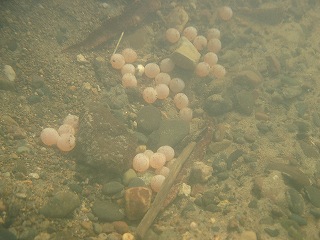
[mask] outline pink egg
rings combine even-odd
[[[210,67],[208,63],[204,62],[201,62],[197,64],[195,70],[196,75],[200,77],[206,77],[208,75],[210,71]]]
[[[157,98],[160,99],[166,99],[169,95],[170,91],[168,86],[165,84],[159,84],[157,85],[156,85],[155,89],[157,93]]]
[[[174,93],[177,93],[183,91],[184,87],[185,89],[185,84],[183,80],[179,78],[174,78],[170,80],[169,86],[170,90]]]
[[[165,176],[161,175],[156,175],[152,177],[150,183],[151,189],[155,192],[159,192],[161,188],[161,187],[165,180]]]
[[[158,84],[164,84],[169,85],[169,83],[171,79],[170,75],[168,73],[160,72],[155,78],[155,83]]]
[[[204,49],[207,45],[207,40],[204,36],[200,35],[198,36],[196,36],[193,41],[193,44],[198,51],[200,51]]]
[[[189,41],[193,41],[197,35],[198,33],[196,28],[192,26],[188,26],[190,27],[186,27],[183,31],[183,36],[185,36]]]
[[[212,28],[208,30],[207,33],[207,40],[209,41],[211,39],[215,38],[220,39],[221,33],[220,35],[220,30],[216,28]]]
[[[231,19],[233,15],[233,12],[231,8],[227,6],[223,6],[225,7],[220,8],[218,12],[219,16],[222,20],[227,21]]]
[[[137,86],[137,80],[135,76],[131,73],[127,73],[123,75],[122,79],[122,83],[123,87],[128,88],[132,88]]]
[[[157,151],[157,152],[162,153],[166,156],[166,161],[169,161],[173,159],[175,154],[175,152],[173,148],[171,146],[165,145],[166,146],[161,146]]]
[[[144,154],[143,153],[139,153],[134,157],[133,162],[133,169],[138,172],[145,172],[149,167],[149,161],[148,157]]]
[[[174,28],[171,28],[167,29],[166,33],[166,37],[167,41],[169,41],[171,43],[176,43],[180,38],[180,34],[178,30]]]
[[[136,70],[134,65],[129,63],[125,64],[121,69],[121,74],[123,75],[127,73],[135,74],[135,70]]]
[[[204,62],[208,63],[210,65],[208,66],[212,66],[216,64],[217,64],[218,60],[218,56],[213,52],[209,52],[205,54],[204,57]]]
[[[142,96],[143,94],[143,99],[148,103],[154,103],[157,99],[157,94],[156,90],[152,87],[146,87],[143,91]]]
[[[190,122],[191,121],[193,116],[193,112],[191,108],[185,107],[186,108],[182,108],[179,112],[179,117],[184,120],[188,122]]]
[[[75,130],[74,127],[68,124],[64,124],[60,126],[58,130],[59,135],[66,134],[70,134],[74,135],[75,134]]]
[[[79,117],[75,115],[69,114],[68,114],[66,118],[63,120],[63,124],[68,124],[74,127],[74,129],[77,129],[79,126]]]
[[[222,46],[221,45],[221,41],[219,39],[215,38],[211,39],[208,42],[207,47],[208,51],[212,52],[217,53],[220,51]]]
[[[144,71],[145,75],[149,78],[155,78],[160,72],[160,67],[155,63],[149,63],[145,66]]]
[[[57,131],[53,128],[46,128],[41,131],[40,138],[43,143],[48,146],[51,146],[56,144],[59,137],[59,135]]]
[[[169,73],[170,72],[174,69],[175,65],[172,59],[168,58],[163,59],[160,63],[160,66],[161,72]]]
[[[162,175],[166,177],[169,175],[170,169],[168,167],[164,166],[163,167],[159,169],[155,169],[155,173],[158,175]]]
[[[212,72],[215,77],[219,79],[223,78],[225,76],[226,72],[225,68],[221,65],[219,64],[217,64],[212,67]]]
[[[152,150],[148,149],[146,151],[145,150],[143,154],[145,154],[148,158],[149,160],[151,156],[154,152]]]
[[[60,150],[66,152],[71,151],[75,146],[75,139],[74,135],[70,134],[63,134],[58,138],[57,142],[57,146],[59,149]]]
[[[181,109],[187,107],[189,103],[188,97],[183,93],[179,93],[174,96],[174,100],[175,106],[179,109]]]
[[[136,61],[137,59],[137,54],[133,49],[129,48],[125,48],[122,52],[122,54],[126,63],[132,63]]]
[[[164,166],[166,162],[166,157],[163,153],[157,152],[153,154],[150,157],[149,162],[151,167],[155,169],[158,169]]]
[[[125,64],[125,60],[123,56],[121,54],[115,53],[117,54],[113,54],[110,59],[110,62],[113,68],[117,69],[121,69],[124,65]]]

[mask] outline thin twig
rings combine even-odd
[[[122,32],[116,46],[114,50],[112,55],[114,55],[116,52],[123,37],[124,33],[125,32]]]

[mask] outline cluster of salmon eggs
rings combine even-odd
[[[134,66],[133,64],[137,59],[137,54],[132,48],[126,48],[121,53],[116,53],[111,56],[110,61],[113,68],[121,70],[123,87],[128,88],[137,87],[138,83],[136,76],[145,75],[146,79],[152,80],[155,86],[149,86],[143,89],[142,96],[145,102],[150,104],[154,103],[157,99],[162,100],[166,99],[169,96],[170,92],[174,94],[173,101],[179,111],[179,115],[183,120],[190,121],[192,118],[192,110],[188,107],[189,103],[189,99],[182,91],[184,90],[185,84],[181,78],[171,78],[170,74],[176,66],[170,58],[163,59],[159,64],[155,63],[147,63],[145,66],[141,65]]]
[[[168,175],[170,171],[166,164],[174,158],[175,153],[173,148],[167,145],[165,146],[161,146],[155,153],[151,150],[147,150],[141,153],[136,154],[136,155],[133,159],[133,168],[136,172],[141,173],[145,173],[149,168],[153,169],[155,174],[150,181],[150,185],[151,189],[155,192],[159,192],[160,189],[165,179]]]
[[[52,146],[57,145],[58,149],[64,152],[67,152],[72,150],[75,146],[76,141],[75,136],[75,134],[79,126],[79,117],[74,115],[69,114],[64,120],[62,125],[57,130],[53,128],[45,128],[41,131],[40,138],[43,143],[47,146]]]

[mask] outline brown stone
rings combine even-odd
[[[260,74],[260,73],[250,70],[246,70],[241,72],[234,78],[234,80],[235,82],[246,84],[254,88],[258,87],[262,82],[263,80],[261,75]]]
[[[125,207],[126,215],[129,220],[137,220],[141,219],[148,210],[151,204],[151,201],[152,193],[151,189],[144,187],[132,187],[134,188],[130,188],[125,191]]]
[[[121,234],[125,234],[123,233],[129,232],[129,227],[127,223],[123,221],[115,221],[114,223],[113,221],[114,230],[115,228],[116,232],[120,233]]]

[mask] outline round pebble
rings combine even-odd
[[[169,86],[170,90],[174,93],[178,93],[182,91],[183,91],[184,87],[185,89],[185,84],[183,80],[179,78],[174,78],[170,80]]]
[[[75,139],[74,135],[70,134],[63,134],[58,138],[57,142],[57,146],[61,151],[66,152],[71,151],[75,146]]]
[[[161,175],[156,175],[152,177],[150,183],[151,189],[155,192],[159,192],[163,183],[165,180],[165,176]]]
[[[125,48],[122,52],[122,54],[126,63],[132,63],[136,61],[137,59],[137,54],[133,49],[129,48]]]
[[[43,143],[48,146],[51,146],[56,144],[59,137],[59,135],[57,131],[53,128],[46,128],[41,131],[40,138]]]
[[[144,71],[145,75],[149,78],[155,78],[160,72],[160,67],[155,63],[149,63],[145,66]]]
[[[131,73],[127,73],[123,75],[122,79],[122,83],[123,87],[128,88],[136,87],[137,85],[137,80],[135,76]]]
[[[160,63],[160,66],[161,72],[168,73],[169,73],[174,69],[175,65],[172,59],[168,58],[163,59]]]
[[[123,56],[121,54],[115,53],[117,54],[113,54],[110,59],[110,62],[113,68],[117,69],[121,69],[124,65],[125,64],[125,60]]]
[[[155,102],[157,98],[157,94],[156,90],[152,87],[146,87],[143,91],[142,96],[143,94],[143,99],[148,103],[153,103]]]
[[[175,152],[173,148],[170,146],[166,145],[164,146],[158,147],[160,148],[156,151],[162,153],[166,156],[166,161],[169,161],[173,159],[175,154]]]
[[[187,107],[189,103],[188,97],[183,93],[179,93],[174,96],[174,100],[175,106],[179,109],[181,109]]]
[[[167,41],[169,41],[171,43],[176,43],[180,38],[180,34],[178,30],[174,28],[171,28],[167,29],[166,33],[166,37]]]
[[[201,62],[197,64],[195,70],[196,75],[200,77],[204,77],[208,76],[208,75],[210,71],[210,67],[208,63],[204,62]]]
[[[207,45],[207,40],[204,36],[200,35],[198,36],[196,36],[193,41],[193,44],[198,51],[200,51],[204,49]]]
[[[164,72],[160,72],[155,78],[155,83],[158,84],[164,84],[169,85],[171,78],[169,74]]]
[[[198,33],[196,28],[192,26],[188,26],[190,27],[186,27],[183,31],[183,36],[185,36],[189,41],[193,41],[197,35]]]
[[[169,95],[170,91],[168,86],[165,84],[159,84],[157,85],[156,85],[155,89],[157,93],[157,98],[160,99],[166,99]]]
[[[218,12],[220,18],[225,21],[229,21],[232,17],[233,16],[233,12],[231,8],[227,6],[223,6],[225,7],[220,8]]]
[[[133,162],[133,169],[138,172],[142,172],[146,171],[149,167],[149,159],[146,155],[142,153],[139,153],[134,157]]]
[[[163,167],[165,165],[166,161],[166,157],[163,153],[159,152],[157,152],[155,153],[150,156],[149,163],[151,167],[155,169],[159,169]]]

